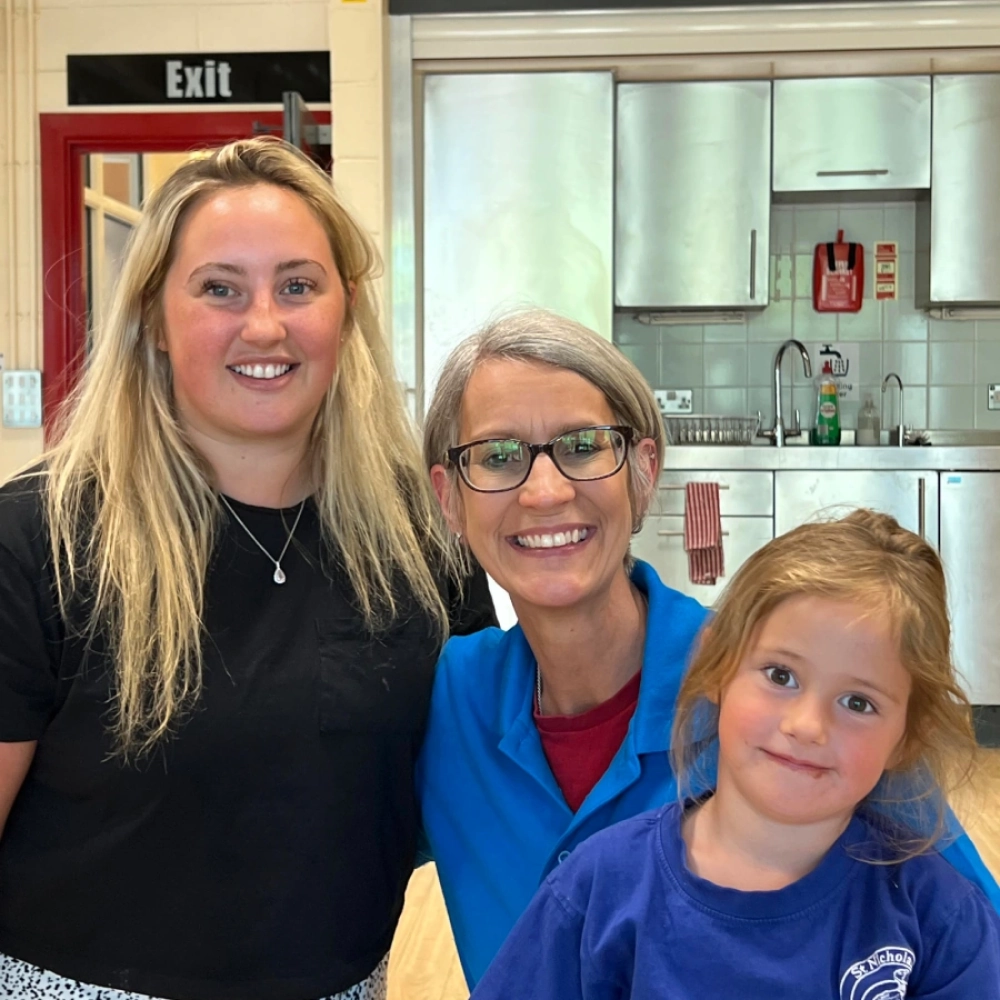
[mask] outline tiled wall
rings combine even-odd
[[[860,400],[842,404],[842,425],[852,428],[866,393],[881,405],[880,383],[885,373],[896,371],[905,385],[905,422],[914,427],[943,429],[1000,428],[1000,411],[987,410],[987,384],[1000,381],[1000,320],[946,321],[932,319],[914,307],[914,204],[902,202],[881,203],[774,206],[772,215],[769,307],[736,325],[645,326],[627,314],[616,314],[614,340],[657,388],[693,389],[695,412],[728,415],[751,415],[761,410],[766,427],[773,422],[772,378],[775,352],[782,341],[793,335],[810,347],[816,373],[814,344],[839,340],[860,343]],[[812,255],[816,243],[834,239],[838,228],[845,230],[845,239],[863,243],[866,254],[866,297],[860,313],[835,315],[814,312],[811,301]],[[899,243],[900,295],[898,301],[878,302],[872,298],[872,250],[875,239],[895,240]],[[786,352],[783,373],[786,387],[793,369],[791,396],[805,424],[813,419],[815,404],[813,385],[803,377],[797,352]],[[896,420],[896,391],[894,387],[886,395],[886,424]]]

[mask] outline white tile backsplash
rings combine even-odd
[[[704,378],[702,384],[706,387],[745,387],[747,383],[747,344],[731,344],[705,343],[704,348]]]
[[[794,297],[798,299],[806,299],[811,301],[812,295],[812,282],[814,259],[811,254],[795,254],[794,259]]]
[[[1000,340],[1000,320],[980,320],[975,323],[976,331],[976,339],[979,341],[996,341]]]
[[[874,250],[874,243],[884,237],[884,214],[882,205],[865,205],[854,207],[842,206],[839,211],[838,228],[844,230],[844,238],[846,242],[858,242],[862,244],[866,256],[870,260]]]
[[[893,240],[897,242],[900,255],[913,253],[915,246],[915,222],[916,206],[912,203],[889,203],[884,206],[883,213],[883,238],[887,240]]]
[[[981,341],[975,345],[975,375],[977,380],[985,385],[989,383],[1000,383],[1000,340],[996,341]]]
[[[771,214],[771,227],[770,240],[772,253],[789,252],[794,244],[795,207],[790,206],[773,206]]]
[[[924,341],[928,339],[929,320],[926,314],[916,309],[911,301],[891,300],[883,303],[882,337],[884,341]]]
[[[811,300],[799,299],[793,303],[793,334],[797,339],[828,342],[837,340],[837,315],[833,313],[822,313],[814,311]]]
[[[856,313],[847,313],[839,314],[837,318],[837,339],[841,341],[869,341],[882,342],[882,321],[880,304],[873,301],[868,301],[863,304],[862,310]]]
[[[952,342],[932,342],[929,346],[929,364],[928,381],[930,385],[939,386],[968,385],[973,383],[975,359],[975,344],[971,342]]]
[[[834,240],[838,229],[839,213],[837,206],[830,207],[799,207],[795,208],[794,245],[796,253],[812,254],[817,243]],[[881,206],[878,206],[879,213],[881,217]]]
[[[928,345],[924,342],[885,342],[882,346],[882,377],[891,372],[896,372],[906,387],[926,384],[928,373]]]
[[[745,344],[747,340],[747,323],[725,324],[704,325],[703,330],[703,338],[706,345],[713,343],[736,343]]]
[[[929,322],[929,339],[933,341],[965,341],[975,339],[975,323],[967,320],[941,320],[931,318]]]
[[[746,323],[649,327],[621,314],[614,319],[615,340],[656,388],[692,388],[695,412],[753,416],[760,409],[766,428],[773,423],[773,370],[775,354],[782,341],[793,336],[809,345],[817,374],[815,345],[825,342],[859,342],[860,401],[842,405],[842,425],[852,427],[865,394],[871,394],[877,407],[887,404],[888,423],[896,419],[897,391],[893,385],[884,398],[879,388],[884,374],[896,370],[905,385],[905,423],[916,428],[958,429],[980,427],[1000,429],[1000,412],[986,409],[986,383],[1000,380],[1000,320],[960,321],[931,320],[914,305],[914,242],[915,206],[911,203],[890,202],[884,204],[774,205],[771,220],[771,302],[763,311],[750,313]],[[900,299],[881,303],[867,297],[857,314],[819,314],[811,307],[814,244],[835,239],[838,227],[845,229],[845,238],[865,245],[866,295],[871,295],[875,239],[895,240],[899,245]],[[814,420],[814,382],[803,377],[798,352],[788,350],[784,366],[785,406],[799,407],[806,427]]]
[[[659,388],[691,388],[704,386],[704,349],[702,344],[670,344],[661,344],[660,361]]]
[[[770,268],[770,298],[772,302],[792,298],[794,294],[794,256],[789,253],[779,253],[771,255]]]
[[[968,387],[943,387],[933,386],[928,389],[928,409],[929,425],[936,429],[966,429],[974,426],[974,399],[973,394]],[[911,423],[908,410],[905,422]]]
[[[705,388],[704,395],[704,407],[706,412],[713,415],[732,416],[748,416],[748,390],[744,388]]]
[[[760,312],[753,315],[748,322],[748,340],[753,341],[781,341],[792,336],[793,324],[793,304],[791,300],[772,303]]]
[[[773,372],[775,356],[781,342],[763,342],[748,344],[748,386],[771,386],[773,379]]]

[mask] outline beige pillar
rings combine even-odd
[[[35,0],[3,0],[0,27],[0,350],[5,368],[40,369],[42,352],[40,305],[41,273],[39,241],[36,40],[37,9]],[[42,430],[0,428],[0,480],[38,455],[42,447]]]
[[[383,0],[332,0],[329,14],[332,85],[334,180],[338,191],[363,225],[373,235],[385,262],[389,243],[389,159],[387,125],[388,79],[387,39],[388,21]],[[388,330],[386,282],[384,277],[378,290],[385,324]]]

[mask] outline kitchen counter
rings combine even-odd
[[[784,470],[862,470],[1000,471],[1000,446],[953,446],[861,447],[851,444],[829,447],[790,444],[782,448],[771,446],[667,446],[663,469],[680,471],[749,470],[775,471]]]

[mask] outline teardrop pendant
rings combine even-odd
[[[275,571],[273,575],[273,580],[275,584],[284,584],[286,580],[286,576],[280,565],[276,564]]]

